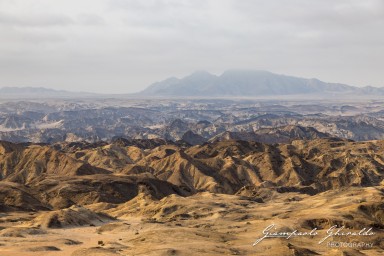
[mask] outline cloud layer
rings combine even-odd
[[[384,66],[384,35],[381,31],[384,26],[384,3],[380,0],[270,0],[115,0],[58,0],[54,1],[44,0],[25,1],[21,0],[0,0],[0,86],[42,86],[60,89],[102,92],[126,93],[138,91],[155,81],[171,76],[182,76],[194,71],[203,69],[215,73],[234,68],[261,69],[279,73],[304,77],[316,77],[326,81],[347,83],[353,85],[384,85],[381,73]]]

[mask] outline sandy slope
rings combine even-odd
[[[45,213],[18,213],[2,214],[0,220],[0,256],[55,255],[174,255],[329,255],[384,255],[384,234],[382,229],[384,224],[383,200],[384,198],[383,187],[351,188],[326,192],[313,196],[296,193],[287,193],[281,194],[270,191],[251,199],[243,196],[216,194],[205,192],[188,197],[171,195],[158,200],[147,194],[142,193],[132,200],[120,205],[108,205],[100,203],[87,206],[88,210],[77,207],[71,209],[93,216],[100,211],[116,219],[105,219],[83,226],[76,222],[76,215],[71,215],[71,219],[61,219],[62,228],[38,227],[42,217],[51,218]],[[265,239],[255,246],[251,245],[262,236],[262,230],[271,224],[275,224],[278,231],[291,231],[295,229],[302,231],[310,231],[314,226],[318,228],[319,235],[312,237],[272,238]],[[344,225],[349,230],[359,230],[365,227],[374,227],[375,235],[367,237],[334,237],[319,245],[318,241],[326,235],[326,230],[333,225]],[[349,241],[374,243],[373,248],[330,248],[326,242],[332,241]]]

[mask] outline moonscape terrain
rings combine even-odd
[[[160,255],[384,255],[384,103],[380,100],[294,99],[134,99],[129,98],[33,99],[3,99],[0,103],[0,256],[28,256],[55,255],[59,256]]]
[[[382,255],[384,251],[384,213],[383,209],[384,189],[384,141],[357,142],[333,137],[309,140],[294,140],[289,143],[273,144],[232,140],[212,142],[194,146],[172,143],[161,140],[136,140],[118,139],[111,143],[62,142],[50,145],[44,144],[0,142],[0,149],[0,210],[0,255],[247,255]],[[317,227],[318,235],[283,238],[266,238],[254,246],[254,242],[263,236],[262,230],[274,223],[278,230],[308,232]],[[326,231],[334,225],[358,232],[371,227],[375,235],[332,237],[319,244],[320,240],[327,235]],[[332,247],[331,241],[366,244],[361,247]]]

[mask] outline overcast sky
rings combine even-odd
[[[383,74],[384,64],[384,1],[380,0],[53,0],[0,0],[0,86],[40,86],[57,89],[114,93],[127,93],[142,90],[148,85],[171,76],[182,77],[196,70],[206,70],[217,75],[228,69],[247,69],[266,70],[282,74],[311,78],[315,77],[328,82],[338,82],[359,86],[384,86]]]

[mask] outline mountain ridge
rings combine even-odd
[[[310,79],[278,74],[262,70],[243,70],[233,69],[226,71],[218,76],[209,73],[205,71],[198,71],[180,79],[173,77],[151,84],[150,86],[138,93],[138,95],[145,96],[165,96],[176,97],[180,96],[185,97],[204,97],[208,96],[219,97],[235,97],[272,96],[320,94],[324,95],[329,94],[348,94],[357,93],[365,95],[380,94],[384,94],[384,89],[370,86],[364,87],[357,87],[339,83],[328,83],[315,78]]]
[[[75,98],[82,97],[97,96],[100,95],[95,93],[89,92],[79,92],[62,90],[58,90],[50,88],[42,87],[34,87],[30,86],[20,87],[15,87],[5,86],[0,88],[0,98],[4,97],[9,98],[40,98],[51,97],[55,98],[68,97],[77,97]]]
[[[315,78],[304,78],[287,75],[273,73],[265,70],[235,69],[231,69],[224,72],[220,75],[215,75],[203,70],[198,70],[182,78],[172,77],[151,84],[143,90],[135,93],[106,94],[102,94],[90,92],[79,92],[51,89],[53,88],[27,86],[23,87],[9,87],[11,86],[0,87],[0,98],[41,98],[48,97],[55,98],[72,97],[76,98],[83,97],[103,97],[107,96],[142,97],[213,97],[218,98],[222,97],[226,98],[235,97],[258,97],[281,96],[309,96],[307,95],[328,97],[329,96],[335,97],[352,96],[363,96],[384,95],[384,88],[371,86],[359,87],[338,83],[325,82]]]

